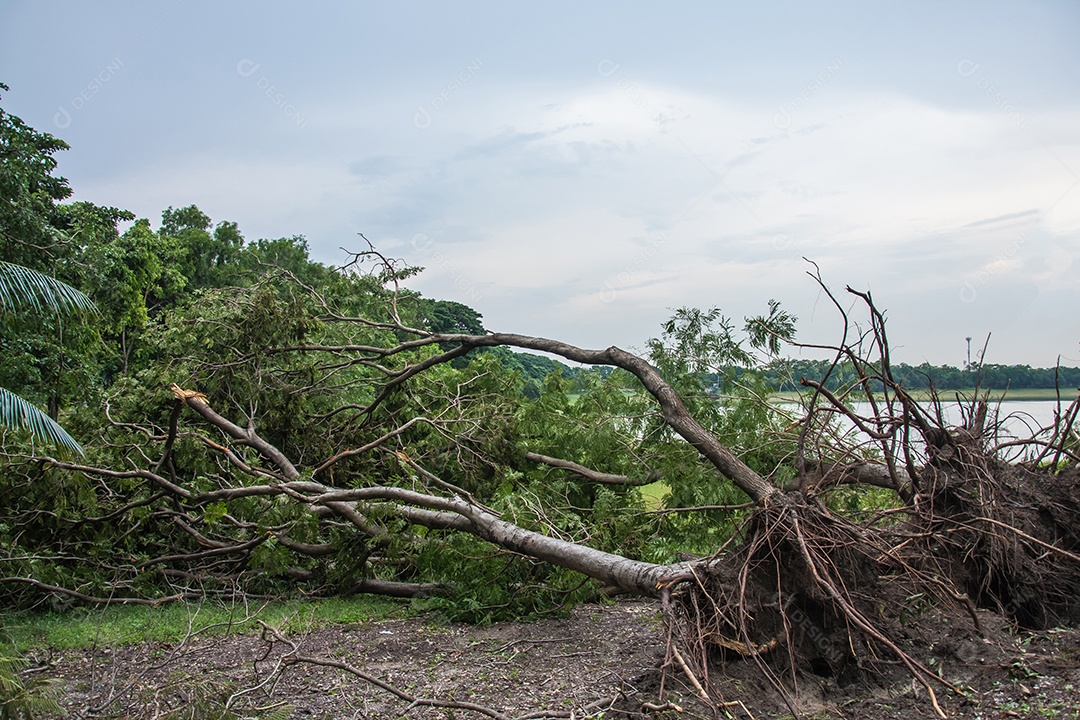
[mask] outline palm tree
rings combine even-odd
[[[47,310],[66,312],[81,310],[94,312],[96,308],[92,300],[80,291],[64,283],[21,265],[0,261],[0,312],[15,312],[22,308],[29,307],[36,311]],[[65,448],[82,455],[84,450],[64,429],[45,413],[18,395],[0,386],[0,426],[25,429],[36,439],[50,443],[60,448]]]

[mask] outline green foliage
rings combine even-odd
[[[777,357],[784,342],[790,341],[794,338],[796,317],[786,311],[782,310],[778,301],[772,300],[768,301],[769,310],[767,315],[746,319],[746,330],[751,346],[760,350],[765,351],[772,357]]]
[[[34,131],[19,119],[0,110],[0,249],[3,253],[0,263],[0,344],[17,352],[7,352],[2,376],[6,387],[20,371],[34,373],[58,369],[49,359],[55,352],[41,352],[40,344],[34,342],[43,326],[60,333],[55,348],[63,345],[60,315],[74,311],[94,311],[94,305],[88,296],[64,282],[30,266],[34,262],[63,253],[69,243],[61,232],[56,202],[71,194],[65,179],[52,175],[56,165],[53,154],[68,147],[52,136]],[[82,453],[81,446],[56,422],[60,377],[55,377],[49,416],[11,390],[0,388],[0,425],[28,430],[32,437],[75,453]],[[23,391],[22,382],[14,386]]]
[[[459,302],[442,300],[420,299],[418,303],[418,320],[422,326],[435,333],[481,335],[486,332],[481,322],[482,316],[475,310]]]
[[[23,658],[9,653],[0,645],[0,720],[29,720],[47,714],[55,715],[64,713],[57,700],[58,690],[56,681],[40,677],[27,680],[20,674],[27,664]]]
[[[747,319],[741,338],[734,323],[715,308],[707,311],[681,307],[663,327],[662,337],[649,341],[650,359],[678,392],[692,415],[722,443],[760,474],[784,481],[783,464],[793,455],[795,438],[783,430],[783,420],[768,402],[763,372],[766,359],[757,357],[755,350],[774,351],[779,340],[792,339],[794,318],[771,301],[768,315]],[[686,553],[703,554],[712,552],[734,532],[743,512],[724,508],[745,504],[750,498],[719,474],[691,447],[672,435],[648,397],[641,411],[651,413],[639,432],[644,444],[634,455],[658,458],[652,463],[669,491],[663,501],[666,509],[693,508],[716,508],[662,514],[645,559],[669,563]],[[744,370],[737,376],[729,370],[734,366]]]
[[[552,372],[567,379],[576,377],[583,371],[573,370],[562,363],[547,357],[525,352],[515,352],[505,347],[476,349],[472,354],[489,354],[495,357],[500,365],[514,372],[518,376],[521,394],[530,399],[538,399],[542,393],[546,379]]]
[[[309,254],[309,245],[303,236],[293,236],[288,238],[268,239],[261,239],[244,247],[240,260],[242,267],[249,273],[265,272],[268,268],[274,268],[288,273],[301,282],[314,287],[323,287],[330,283],[334,275],[330,268],[311,261]]]
[[[63,142],[27,127],[21,120],[0,110],[0,192],[3,196],[0,206],[0,297],[0,339],[6,360],[0,368],[0,384],[15,391],[5,396],[4,419],[37,433],[36,438],[78,452],[78,445],[56,423],[65,404],[93,401],[100,369],[98,355],[103,347],[94,327],[103,317],[87,312],[95,307],[88,296],[94,294],[86,282],[101,268],[90,250],[116,234],[115,223],[131,215],[112,208],[99,208],[88,203],[56,204],[71,194],[65,179],[53,175],[56,165],[54,154],[68,147]],[[47,416],[38,411],[36,404],[48,405]]]
[[[83,454],[82,447],[57,423],[30,403],[0,386],[0,425],[10,428],[18,428],[28,431],[32,437],[65,449],[77,454]]]
[[[1033,368],[1027,365],[980,364],[965,369],[944,365],[937,366],[926,363],[915,366],[904,363],[895,363],[892,367],[893,377],[908,390],[967,391],[976,388],[1000,390],[1047,389],[1061,388],[1066,395],[1072,393],[1072,388],[1080,387],[1080,367]],[[800,389],[799,380],[803,378],[822,378],[831,365],[831,361],[801,360],[778,360],[766,375],[773,390],[791,391]],[[852,387],[860,381],[857,369],[849,362],[842,362],[832,370],[824,386],[834,391]],[[871,381],[871,389],[878,393],[882,387],[879,381]],[[871,364],[868,369],[875,371],[878,366]]]
[[[56,228],[53,224],[56,203],[70,196],[71,190],[65,178],[53,175],[57,162],[53,156],[58,152],[69,148],[66,143],[46,133],[40,133],[27,126],[19,117],[8,114],[0,107],[0,238],[6,248],[13,244],[24,244],[26,256],[48,248],[58,240]],[[8,87],[0,82],[0,91],[9,91]]]
[[[239,267],[243,239],[235,222],[220,222],[211,232],[212,220],[194,205],[180,209],[167,208],[162,215],[162,223],[159,235],[170,240],[169,244],[174,250],[173,263],[193,288],[221,287],[231,283]]]
[[[0,261],[0,311],[13,312],[28,306],[32,311],[39,312],[50,310],[57,312],[70,312],[76,310],[95,311],[95,305],[90,298],[78,290],[68,285],[29,268],[6,262]]]
[[[718,307],[706,311],[696,308],[683,307],[676,310],[675,315],[664,324],[662,338],[649,340],[648,347],[651,360],[666,378],[685,376],[692,379],[699,379],[711,369],[730,364],[745,366],[752,363],[752,356],[734,336],[734,327],[729,319],[722,315]]]

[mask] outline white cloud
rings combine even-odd
[[[307,234],[317,257],[331,261],[363,231],[376,243],[430,269],[416,283],[421,292],[468,302],[484,314],[490,326],[559,336],[587,344],[641,345],[673,306],[717,304],[734,317],[759,311],[771,296],[805,308],[832,333],[833,319],[823,320],[802,256],[815,260],[833,283],[873,287],[913,346],[934,360],[933,333],[916,330],[924,312],[953,313],[936,324],[942,332],[955,333],[959,322],[995,322],[980,314],[994,295],[1031,287],[1078,300],[1072,277],[1080,230],[1080,143],[1074,137],[1080,111],[1072,105],[1028,114],[1023,128],[992,103],[950,109],[895,95],[847,93],[827,86],[778,127],[775,107],[635,79],[626,72],[568,90],[486,83],[465,86],[418,128],[412,121],[416,103],[404,96],[305,104],[308,125],[288,136],[273,112],[257,116],[251,135],[287,138],[278,152],[255,146],[218,147],[214,153],[155,162],[78,186],[80,196],[157,217],[163,207],[194,202],[218,220],[236,220],[247,237]],[[978,302],[963,304],[959,299],[967,281],[977,290]],[[1020,232],[1036,232],[1010,252]],[[418,232],[432,240],[418,248],[412,239]]]
[[[553,334],[583,334],[634,345],[655,331],[667,308],[688,304],[731,306],[731,315],[758,311],[768,297],[786,295],[804,302],[808,291],[790,289],[802,282],[816,295],[799,256],[814,258],[834,282],[874,286],[897,318],[923,304],[917,293],[957,298],[965,278],[992,278],[980,284],[984,296],[1018,281],[1060,284],[1075,257],[1076,244],[1046,242],[1009,252],[1020,229],[1034,222],[1044,237],[1075,224],[1074,204],[1055,202],[1074,180],[1064,159],[1075,151],[1067,142],[1050,149],[991,105],[981,112],[942,109],[902,98],[840,98],[807,107],[784,133],[775,128],[767,108],[748,108],[718,98],[639,85],[635,95],[617,87],[598,87],[546,104],[521,92],[485,107],[484,122],[470,132],[468,143],[477,152],[458,153],[446,176],[417,181],[436,190],[443,181],[469,186],[446,211],[454,225],[473,229],[482,240],[453,246],[459,264],[484,279],[485,293],[499,306],[485,315],[549,325]],[[524,305],[542,287],[561,299],[546,309]],[[1078,113],[1065,109],[1044,120],[1052,128],[1078,119]],[[1022,219],[980,228],[979,221],[1012,214]],[[664,246],[644,263],[632,265],[650,244]],[[1035,271],[1036,260],[1052,252],[1058,261]],[[604,300],[605,283],[616,291],[617,301]]]

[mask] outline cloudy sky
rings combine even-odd
[[[59,165],[80,199],[126,208],[157,223],[164,208],[195,203],[217,221],[236,220],[247,239],[305,235],[317,259],[338,264],[364,233],[379,249],[427,268],[412,285],[429,296],[462,301],[481,312],[489,329],[557,337],[580,345],[640,348],[677,306],[719,307],[735,318],[760,312],[773,297],[799,316],[802,340],[837,342],[840,318],[806,273],[811,259],[834,289],[869,289],[887,313],[896,357],[905,361],[960,364],[968,335],[978,347],[990,332],[989,362],[1080,365],[1080,3],[909,0],[803,3],[578,3],[569,1],[444,3],[226,3],[192,0],[132,3],[6,2],[0,5],[0,81],[9,85],[3,108],[71,144]]]

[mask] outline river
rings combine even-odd
[[[1047,400],[1015,401],[1006,400],[990,404],[986,425],[989,429],[997,422],[998,428],[997,441],[1002,442],[1015,439],[1027,439],[1040,429],[1050,426],[1054,422],[1055,414],[1067,410],[1069,402],[1064,402],[1060,405],[1055,401]],[[941,403],[941,407],[946,426],[952,427],[962,424],[962,413],[960,407],[955,401]],[[852,403],[853,412],[867,418],[872,412],[868,402]],[[919,402],[920,406],[933,417],[937,414],[930,402]],[[798,406],[794,403],[782,403],[789,412],[797,412]],[[846,429],[854,429],[853,424],[845,418],[841,418],[841,425]]]

